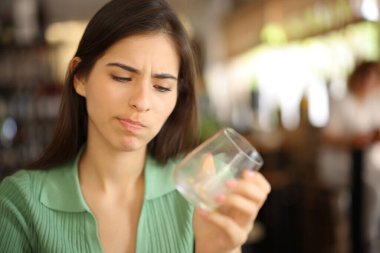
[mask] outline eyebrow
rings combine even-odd
[[[108,63],[107,66],[116,67],[120,68],[126,71],[138,74],[142,73],[137,69],[131,66],[125,64],[113,62],[114,63]],[[172,79],[177,81],[178,80],[177,77],[173,76],[173,75],[166,73],[157,73],[153,75],[154,78],[161,79]]]

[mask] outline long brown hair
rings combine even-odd
[[[64,164],[74,159],[80,149],[87,140],[87,124],[88,118],[85,99],[75,92],[73,84],[73,79],[76,74],[85,76],[89,74],[98,58],[111,46],[118,41],[126,37],[138,34],[161,32],[168,34],[175,43],[180,57],[180,63],[178,96],[176,106],[160,131],[148,145],[148,153],[161,163],[165,163],[168,159],[193,148],[198,143],[198,118],[196,104],[195,85],[197,70],[190,41],[184,28],[174,12],[164,0],[112,0],[102,7],[89,22],[74,56],[81,59],[80,63],[71,71],[67,73],[61,104],[57,126],[51,142],[41,157],[29,167],[34,168],[45,169]]]

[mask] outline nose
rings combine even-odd
[[[150,93],[149,87],[150,86],[146,84],[141,82],[142,83],[136,83],[131,91],[131,95],[129,99],[129,106],[133,109],[139,112],[146,112],[150,110],[151,103],[150,98],[149,91]]]

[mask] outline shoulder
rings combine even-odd
[[[39,184],[41,184],[48,171],[36,170],[21,170],[17,172],[16,172],[12,175],[6,177],[1,181],[0,186],[0,192],[1,194],[4,190],[11,189],[20,189],[30,190],[30,188]]]
[[[40,190],[43,182],[48,171],[34,170],[33,171],[27,170],[21,170],[5,178],[4,178],[0,184],[0,203],[4,201],[9,201],[14,203],[16,202],[27,201],[34,198],[38,196]]]
[[[29,230],[30,215],[31,213],[39,203],[39,192],[45,172],[41,171],[31,171],[21,170],[3,179],[3,180],[0,184],[0,225],[2,226],[9,227],[8,232],[12,232],[19,231],[23,231],[27,233]],[[4,237],[4,234],[0,235]]]

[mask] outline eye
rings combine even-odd
[[[124,77],[113,75],[111,75],[112,79],[119,82],[128,82],[132,81],[132,78],[128,77]]]
[[[168,92],[172,90],[169,88],[163,87],[165,86],[157,85],[152,86],[158,91],[161,92]]]

